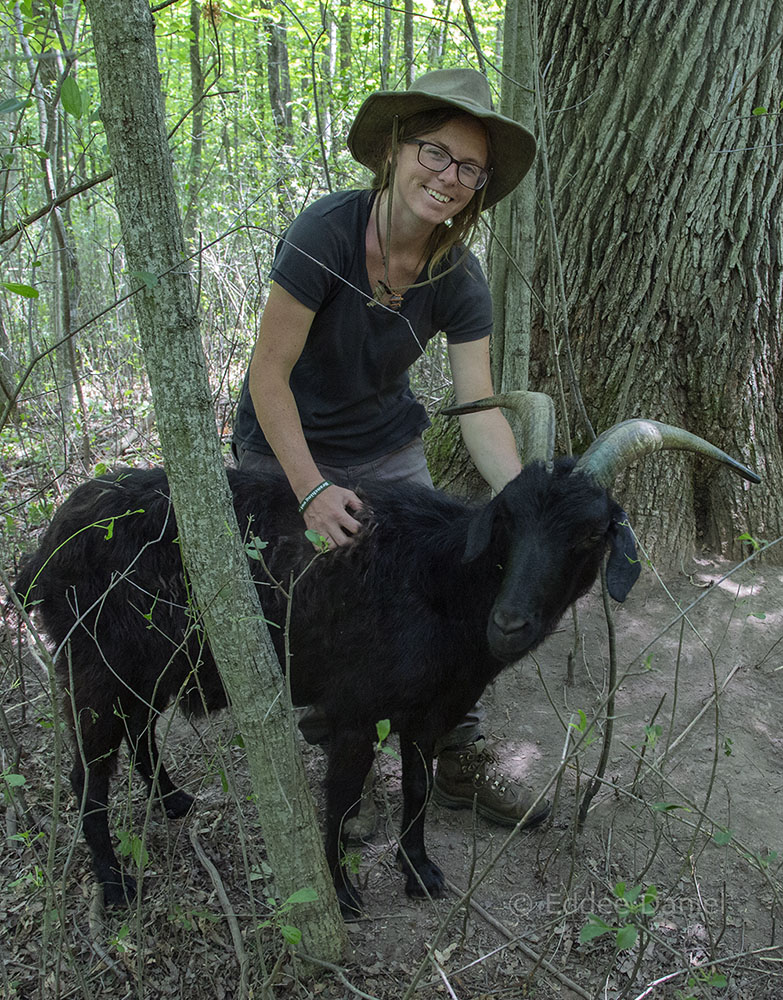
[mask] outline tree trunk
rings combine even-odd
[[[307,886],[319,894],[316,903],[295,905],[291,921],[302,931],[304,949],[319,959],[339,961],[346,938],[318,834],[313,803],[294,741],[290,713],[286,713],[277,662],[247,566],[220,453],[192,289],[175,197],[155,46],[153,20],[146,0],[88,0],[101,93],[101,107],[114,174],[115,195],[130,273],[142,286],[134,300],[177,519],[183,556],[214,655],[245,742],[264,840],[281,899]]]
[[[351,0],[339,0],[339,60],[341,80],[344,86],[349,86],[349,76],[352,65],[352,33],[351,10]]]
[[[381,89],[385,90],[390,88],[391,51],[392,17],[392,7],[391,0],[382,0],[383,19],[381,33],[380,60],[380,65],[379,69],[380,73]]]
[[[736,538],[745,532],[768,540],[783,535],[783,454],[781,449],[783,249],[780,225],[782,118],[780,111],[782,5],[776,0],[655,0],[641,5],[627,0],[566,0],[542,6],[541,65],[546,67],[552,193],[561,241],[576,375],[596,431],[630,415],[664,419],[707,438],[761,472],[765,483],[752,489],[722,468],[677,455],[658,456],[631,469],[618,489],[648,550],[662,562],[678,562],[698,545],[736,557],[742,553]],[[535,388],[553,387],[549,316],[535,315],[531,373]],[[547,263],[539,256],[535,287],[547,302]]]
[[[427,65],[435,69],[442,67],[444,53],[447,34],[447,28],[450,16],[451,0],[435,0],[434,11],[437,20],[433,21],[428,35],[427,56]]]
[[[414,48],[414,15],[413,0],[404,0],[403,31],[403,56],[405,89],[409,88],[413,81],[415,75],[414,70],[415,65]]]
[[[201,8],[197,0],[191,0],[190,11],[190,24],[191,34],[189,50],[189,57],[191,76],[191,99],[192,103],[190,157],[188,169],[188,187],[183,224],[183,228],[186,240],[194,241],[197,223],[197,209],[201,184],[204,119],[204,79],[200,51],[200,38]]]
[[[287,43],[287,29],[282,16],[278,22],[268,19],[266,23],[267,37],[267,73],[270,104],[274,121],[278,144],[292,144],[292,127],[291,92]]]
[[[490,286],[492,294],[494,335],[492,349],[493,376],[496,388],[501,391],[527,388],[529,375],[531,306],[529,283],[532,277],[535,242],[535,166],[513,193],[498,204],[493,211],[493,234],[490,253]],[[534,69],[529,0],[508,0],[504,20],[503,73],[499,111],[535,131]],[[514,415],[506,414],[513,426]]]

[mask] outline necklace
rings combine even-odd
[[[383,300],[384,296],[389,296],[388,307],[398,312],[403,304],[403,296],[410,286],[400,290],[393,290],[389,284],[389,269],[388,260],[381,239],[379,216],[379,206],[376,202],[375,211],[375,227],[378,246],[384,268],[384,278],[378,280],[373,291],[373,298],[366,303],[370,308]]]
[[[467,255],[469,248],[465,243],[462,253],[455,262],[432,277],[420,282],[409,284],[399,289],[393,289],[389,283],[389,268],[387,256],[384,250],[381,238],[379,215],[380,196],[373,207],[375,215],[375,229],[378,246],[384,268],[384,279],[378,279],[373,290],[373,297],[366,302],[367,306],[371,308],[378,304],[384,304],[389,308],[395,311],[399,311],[403,304],[404,293],[412,289],[431,284],[456,269]],[[391,185],[388,192],[387,210],[387,238],[391,227]],[[388,303],[382,303],[385,296],[389,298]]]

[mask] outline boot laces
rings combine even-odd
[[[464,775],[470,775],[473,784],[477,787],[490,786],[498,790],[501,794],[505,794],[506,788],[502,773],[498,767],[499,757],[495,752],[487,748],[485,742],[481,741],[466,749],[461,756],[461,769]]]

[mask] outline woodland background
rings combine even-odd
[[[640,464],[617,485],[647,553],[662,566],[689,565],[694,553],[740,557],[759,550],[773,562],[781,534],[781,315],[783,244],[780,210],[783,12],[775,0],[554,3],[364,3],[265,5],[190,2],[155,5],[155,33],[177,198],[195,287],[213,407],[226,459],[233,411],[265,298],[266,278],[278,236],[308,201],[327,191],[366,183],[368,177],[348,156],[343,139],[361,99],[374,88],[405,88],[412,77],[437,66],[472,65],[487,73],[500,108],[529,124],[540,138],[536,169],[483,227],[477,249],[486,262],[497,310],[493,360],[499,387],[548,389],[558,403],[561,449],[580,448],[597,432],[628,415],[664,419],[707,437],[763,474],[764,486],[749,491],[728,474],[679,457]],[[2,205],[0,212],[0,474],[3,488],[2,567],[8,574],[62,499],[85,476],[117,464],[158,464],[163,457],[133,302],[138,293],[153,295],[160,275],[129,263],[118,220],[90,24],[83,4],[28,2],[0,6]],[[428,445],[437,479],[451,488],[479,492],[450,429],[436,420]],[[442,347],[435,344],[414,373],[415,388],[434,415],[450,389]],[[1,770],[14,776],[22,754],[15,727],[22,670],[12,656],[4,670],[8,699]],[[11,995],[59,996],[62,972],[41,958],[36,976],[5,981]],[[61,995],[90,991],[84,974]]]

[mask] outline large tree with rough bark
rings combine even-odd
[[[706,437],[760,471],[764,484],[750,490],[722,469],[679,456],[642,462],[618,486],[643,540],[658,559],[677,562],[697,545],[736,556],[741,552],[736,539],[744,533],[770,540],[783,534],[783,455],[781,445],[783,238],[780,222],[783,147],[782,80],[783,5],[777,0],[612,0],[568,1],[541,6],[538,64],[546,103],[546,128],[539,158],[539,245],[534,286],[545,305],[558,300],[551,244],[547,246],[545,213],[551,193],[564,279],[565,302],[534,312],[531,387],[556,389],[554,356],[558,357],[566,384],[567,412],[577,446],[588,442],[592,433],[579,412],[577,385],[595,432],[629,416],[664,419]],[[548,190],[541,182],[543,160],[552,174]],[[575,381],[569,381],[567,349],[572,351]]]

